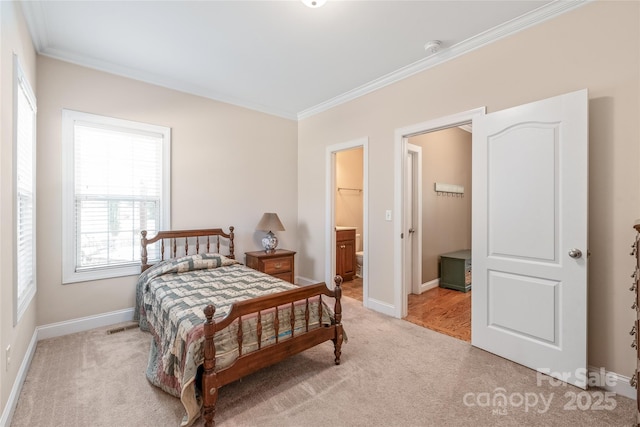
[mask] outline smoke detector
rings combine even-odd
[[[318,8],[324,5],[327,1],[328,0],[301,0],[305,5],[311,8]]]
[[[439,51],[441,46],[442,42],[438,40],[431,40],[426,43],[424,47],[425,51],[429,53],[435,53]]]

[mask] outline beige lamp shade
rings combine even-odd
[[[265,231],[285,231],[285,229],[277,214],[275,213],[264,213],[261,219],[256,228],[256,230]]]
[[[284,231],[285,229],[282,223],[279,219],[276,213],[264,213],[261,219],[256,228],[257,230],[264,231],[268,232],[266,236],[262,239],[262,244],[265,251],[269,253],[274,252],[277,246],[278,242],[277,238],[272,231]]]

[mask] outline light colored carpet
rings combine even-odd
[[[509,426],[535,425],[556,426],[632,426],[635,420],[635,401],[619,396],[603,401],[602,390],[582,391],[570,386],[537,385],[535,372],[475,348],[466,343],[401,320],[393,319],[362,308],[358,301],[345,298],[343,320],[350,341],[343,346],[342,365],[333,365],[333,344],[326,343],[222,388],[215,418],[217,426]],[[13,418],[12,426],[178,426],[183,414],[180,401],[149,384],[144,375],[151,336],[135,328],[110,335],[103,328],[39,342]],[[493,398],[503,392],[509,399],[506,406],[493,406]],[[551,403],[546,411],[542,398]],[[534,394],[539,400],[534,407]],[[522,402],[529,399],[528,407]]]

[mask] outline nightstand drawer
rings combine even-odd
[[[294,256],[296,252],[287,250],[278,249],[272,252],[258,251],[246,252],[246,265],[251,268],[289,282],[294,283],[295,272],[294,271]]]
[[[275,258],[267,260],[264,260],[264,272],[268,274],[273,275],[280,273],[291,272],[293,268],[292,263],[292,257],[283,257],[281,258]]]

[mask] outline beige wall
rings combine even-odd
[[[456,127],[409,138],[409,143],[422,146],[422,284],[439,278],[439,254],[471,248],[471,134]],[[464,193],[461,197],[439,194],[434,191],[434,182],[459,185],[464,186]]]
[[[236,225],[238,254],[259,248],[262,234],[253,230],[263,212],[276,210],[288,231],[279,233],[280,247],[298,249],[297,270],[301,276],[323,280],[325,261],[325,164],[326,146],[369,136],[369,275],[370,297],[393,306],[393,222],[384,221],[384,211],[394,207],[394,131],[398,128],[485,105],[489,112],[587,87],[590,95],[590,214],[589,364],[631,376],[635,361],[628,334],[634,315],[628,285],[633,262],[628,253],[633,234],[631,225],[640,213],[639,171],[640,5],[636,2],[595,2],[311,118],[295,122],[72,65],[44,57],[36,57],[21,12],[14,2],[0,1],[1,26],[0,65],[0,289],[0,401],[3,409],[36,324],[40,325],[132,307],[135,277],[61,285],[61,108],[67,108],[172,127],[172,228]],[[18,53],[38,99],[37,203],[38,255],[38,295],[18,325],[13,326],[13,305],[12,96],[12,51]],[[5,372],[5,346],[12,345],[12,363]]]
[[[278,233],[281,248],[296,248],[297,137],[296,122],[78,66],[38,55],[37,65],[39,105],[38,120],[39,145],[38,152],[38,295],[38,324],[42,325],[133,307],[135,276],[65,285],[61,283],[62,212],[61,163],[61,113],[63,108],[171,127],[172,132],[171,225],[172,229],[236,226],[236,258],[244,262],[244,252],[261,249],[260,241],[264,233],[254,230],[264,212],[277,212],[287,231]]]
[[[36,325],[36,298],[29,306],[18,324],[14,326],[14,290],[13,263],[14,240],[13,227],[15,206],[13,200],[13,136],[14,132],[13,119],[13,52],[18,55],[22,67],[37,97],[36,72],[36,55],[20,8],[16,2],[0,1],[1,22],[0,27],[0,115],[2,123],[0,127],[0,350],[0,407],[4,409],[21,364],[34,333]],[[11,362],[6,371],[6,347],[11,345]]]
[[[300,228],[305,230],[304,243],[308,252],[300,258],[299,271],[304,276],[322,280],[326,249],[324,240],[325,220],[324,198],[325,166],[316,160],[324,157],[326,146],[365,137],[369,137],[369,228],[369,296],[388,305],[394,305],[393,248],[393,222],[384,221],[384,210],[394,208],[394,131],[399,128],[483,106],[490,112],[584,88],[589,88],[590,126],[590,166],[589,239],[591,252],[589,274],[589,364],[629,376],[634,372],[635,360],[628,333],[633,322],[632,297],[628,290],[633,263],[628,251],[634,235],[631,226],[640,212],[639,169],[640,151],[638,119],[640,115],[639,102],[640,2],[594,2],[367,95],[299,122],[298,169],[298,212]]]
[[[346,150],[336,153],[336,187],[345,189],[340,191],[336,191],[335,206],[335,224],[339,226],[355,226],[358,233],[362,235],[363,219],[363,191],[346,190],[349,189],[363,190],[363,148],[356,148],[354,149]]]

